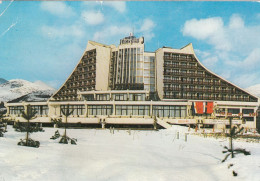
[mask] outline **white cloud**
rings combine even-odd
[[[241,62],[236,64],[238,66],[243,67],[243,69],[248,70],[258,69],[258,71],[260,67],[259,63],[260,65],[260,48],[256,48],[254,49],[253,49],[251,53],[244,59],[245,60]]]
[[[225,37],[225,32],[223,20],[219,17],[212,17],[214,18],[200,19],[201,20],[193,19],[189,20],[185,22],[184,27],[182,31],[184,36],[190,36],[195,38],[199,40],[207,40],[208,43],[214,45],[216,49],[223,50],[230,50],[231,48],[226,36]]]
[[[125,25],[111,25],[107,27],[103,28],[103,30],[99,31],[98,31],[95,33],[94,34],[93,40],[96,41],[101,41],[104,43],[112,43],[110,42],[116,43],[112,40],[117,40],[129,35],[130,31],[131,33],[133,29],[132,28],[129,24]],[[135,29],[135,33],[140,34],[138,35],[144,36],[146,41],[148,41],[154,37],[154,35],[153,31],[155,26],[156,26],[154,22],[150,19],[147,18],[142,21],[139,22],[137,26],[141,28]]]
[[[127,25],[121,26],[117,26],[113,25],[106,28],[101,31],[96,32],[93,39],[96,41],[100,41],[104,42],[109,41],[115,39],[117,40],[127,35],[131,32],[131,27]]]
[[[201,60],[203,64],[204,65],[208,68],[212,70],[215,67],[219,60],[219,57],[215,55],[212,55],[211,52],[198,50],[199,49],[195,49],[195,54],[199,57],[201,57]]]
[[[80,37],[84,36],[84,32],[81,28],[80,26],[73,25],[71,26],[57,27],[47,26],[43,26],[42,29],[42,33],[46,36],[50,38],[63,38],[67,36]]]
[[[104,0],[103,5],[108,6],[115,9],[116,10],[121,13],[124,13],[126,10],[126,2],[122,1],[105,1]]]
[[[251,73],[239,74],[234,77],[234,81],[237,85],[241,85],[240,86],[245,88],[255,84],[258,82],[259,78],[259,74],[254,72],[249,72]]]
[[[204,51],[202,51],[198,49],[194,49],[194,50],[196,54],[197,55],[202,56],[200,57],[205,58],[211,55],[210,52]]]
[[[239,15],[235,14],[231,16],[229,23],[229,28],[231,29],[235,29],[244,28],[244,22],[243,20]]]
[[[217,17],[214,18],[202,19],[201,20],[193,19],[186,21],[184,25],[183,31],[183,35],[186,36],[190,36],[200,40],[204,40],[214,35],[219,31],[222,31],[223,26],[223,22],[221,18]]]
[[[193,19],[185,22],[184,27],[182,31],[184,36],[189,36],[195,38],[199,40],[205,40],[208,44],[213,45],[215,49],[226,51],[231,51],[235,52],[236,51],[243,52],[248,54],[252,49],[252,47],[260,47],[260,26],[250,26],[246,27],[244,24],[244,20],[237,14],[235,14],[230,17],[229,23],[225,26],[223,22],[222,18],[218,17],[203,19],[199,20]]]
[[[220,71],[220,76],[225,79],[230,79],[231,75],[231,72],[229,71],[222,71],[221,73]]]
[[[2,4],[2,1],[0,1],[0,4]]]
[[[216,64],[218,61],[218,57],[216,56],[212,56],[214,57],[209,57],[203,60],[203,64],[208,68],[212,69]]]
[[[121,13],[127,12],[126,11],[126,2],[122,1],[84,1],[83,4],[90,9],[95,9],[93,8],[100,7],[102,10],[104,6],[106,6],[110,8],[111,10],[111,8]]]
[[[208,67],[213,69],[213,71],[221,75],[225,75],[224,77],[229,79],[230,81],[238,84],[243,87],[247,86],[254,82],[256,83],[260,83],[260,79],[256,77],[260,77],[260,72],[258,71],[260,68],[260,25],[247,25],[243,19],[239,14],[233,14],[225,25],[223,20],[219,17],[215,17],[197,20],[198,19],[192,19],[185,22],[182,32],[184,36],[189,36],[206,43],[212,46],[208,49],[209,55],[205,55],[203,51],[196,51],[202,62]],[[250,77],[250,80],[246,81],[246,76]],[[220,67],[215,65],[223,65]],[[250,74],[247,73],[250,71]]]
[[[150,19],[145,19],[143,22],[143,23],[140,29],[141,32],[150,31],[155,27],[155,23]]]
[[[154,36],[153,29],[154,29],[156,25],[151,19],[147,18],[145,19],[141,22],[140,29],[136,29],[138,30],[136,31],[144,36],[146,41],[147,41],[151,40]]]
[[[59,1],[52,2],[54,1],[45,1],[41,3],[41,8],[46,11],[54,15],[55,15],[63,17],[69,17],[75,15],[75,13],[71,7],[65,4],[67,3]]]
[[[81,15],[83,19],[84,19],[87,24],[92,25],[96,25],[101,24],[104,20],[104,16],[101,12],[89,11],[83,11]]]

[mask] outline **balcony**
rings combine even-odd
[[[196,69],[196,66],[188,65],[184,65],[174,64],[168,63],[164,63],[164,67],[170,68],[174,68],[189,69]]]
[[[164,91],[167,91],[165,92],[170,91],[181,91],[181,88],[176,88],[168,87],[164,87]]]
[[[221,93],[231,93],[231,90],[220,90]]]
[[[170,75],[178,76],[193,77],[204,77],[204,74],[191,73],[181,72],[173,72],[167,71],[163,73],[165,74],[163,75],[167,75],[165,76]]]

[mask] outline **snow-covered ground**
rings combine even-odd
[[[63,145],[56,142],[59,140],[50,140],[56,129],[52,128],[45,128],[45,132],[32,133],[30,137],[41,142],[40,148],[34,148],[17,146],[17,142],[26,135],[23,133],[19,133],[14,131],[12,127],[8,127],[8,131],[4,138],[0,138],[0,181],[21,181],[32,180],[43,181],[50,180],[55,181],[108,180],[124,181],[128,180],[133,181],[156,181],[161,180],[169,181],[173,180],[180,181],[207,181],[238,180],[259,181],[260,175],[260,144],[237,141],[234,144],[235,147],[242,147],[250,150],[252,155],[248,156],[240,155],[233,159],[229,159],[224,163],[220,163],[224,156],[222,152],[224,145],[229,145],[226,139],[205,138],[200,136],[188,135],[188,141],[185,143],[184,136],[188,129],[176,126],[167,130],[153,131],[133,131],[129,134],[128,130],[115,130],[114,134],[110,133],[109,129],[104,130],[98,129],[69,129],[67,132],[70,137],[78,139],[77,145]],[[238,173],[237,177],[232,177],[232,169]],[[176,136],[177,131],[181,133],[178,140]],[[227,168],[230,163],[235,165],[229,169]],[[60,129],[60,133],[63,134],[63,129]]]

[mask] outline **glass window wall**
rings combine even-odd
[[[69,112],[73,111],[72,114],[73,115],[84,115],[85,113],[85,105],[61,105],[60,114],[63,115],[62,112],[62,110],[66,111],[68,106],[69,106]]]
[[[140,116],[146,115],[150,115],[150,106],[148,105],[117,105],[116,108],[116,115],[129,115],[127,116],[134,115],[142,115]]]
[[[153,106],[153,115],[159,117],[186,117],[186,106]]]
[[[13,115],[17,115],[22,114],[23,110],[24,112],[24,107],[22,106],[10,106],[10,114]]]
[[[32,110],[33,109],[37,111],[37,114],[35,115],[39,115],[37,116],[42,115],[48,115],[48,111],[49,109],[47,105],[41,105],[37,106],[32,106]]]
[[[88,105],[88,114],[91,115],[112,115],[113,111],[113,106],[111,105]]]

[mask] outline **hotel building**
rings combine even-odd
[[[121,39],[118,48],[114,45],[106,45],[91,41],[88,42],[87,47],[75,68],[67,79],[57,92],[46,102],[10,102],[5,104],[8,109],[8,116],[15,121],[24,121],[20,116],[21,112],[29,105],[33,106],[38,112],[38,117],[33,120],[35,122],[50,123],[52,119],[64,118],[60,111],[67,106],[73,111],[73,115],[68,118],[68,123],[79,123],[83,125],[91,125],[95,127],[108,127],[112,126],[125,127],[155,127],[159,126],[167,128],[172,124],[179,124],[219,128],[224,128],[229,125],[228,117],[233,116],[233,124],[239,125],[252,129],[256,129],[256,113],[259,105],[257,97],[240,88],[207,69],[198,59],[195,54],[191,43],[180,49],[175,49],[168,47],[163,47],[158,49],[154,52],[146,52],[144,45],[144,37],[137,38],[131,34],[129,36]]]

